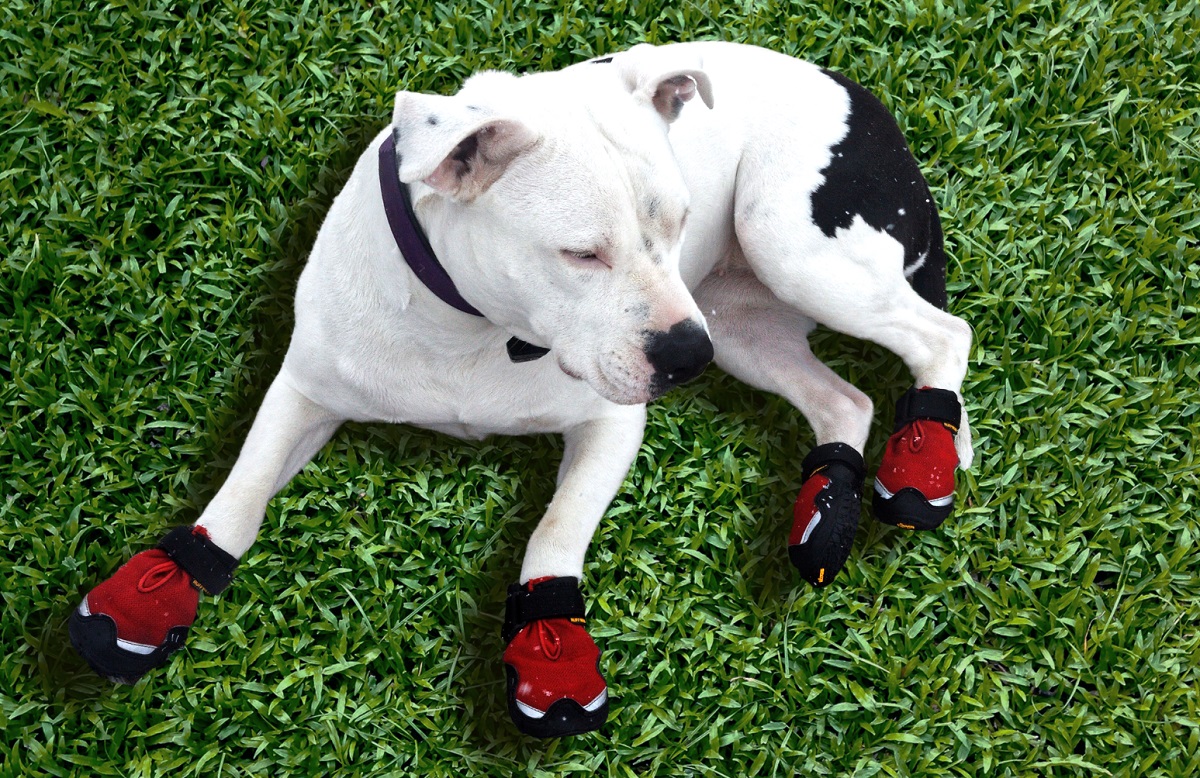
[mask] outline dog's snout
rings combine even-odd
[[[676,323],[669,330],[651,333],[647,339],[645,350],[646,357],[655,370],[652,380],[652,389],[656,396],[699,375],[713,358],[714,353],[712,343],[703,327],[694,320],[687,319]]]

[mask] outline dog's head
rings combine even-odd
[[[453,97],[399,92],[394,115],[401,180],[411,185],[416,209],[430,236],[432,246],[464,296],[492,322],[526,341],[548,347],[564,373],[584,380],[606,399],[626,404],[646,402],[701,373],[713,354],[703,318],[679,274],[679,258],[690,198],[667,138],[668,126],[696,94],[711,108],[711,87],[698,62],[681,62],[651,46],[640,46],[601,64],[584,63],[560,72],[517,77],[500,73],[477,74]]]

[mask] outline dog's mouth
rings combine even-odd
[[[584,380],[582,376],[577,372],[567,367],[559,357],[557,364],[564,373],[571,378],[577,380]]]
[[[611,402],[621,405],[635,405],[648,403],[656,398],[651,382],[640,378],[635,370],[630,370],[621,365],[610,365],[608,370],[598,370],[593,378],[589,377],[588,383],[599,394]]]
[[[589,368],[577,369],[559,357],[557,363],[560,370],[566,375],[573,379],[585,382],[592,390],[610,402],[621,405],[634,405],[648,402],[657,396],[649,383],[623,380],[634,377],[619,367],[606,369],[598,365]]]

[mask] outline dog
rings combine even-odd
[[[846,77],[778,53],[730,42],[640,46],[546,74],[475,74],[453,97],[398,92],[391,125],[375,136],[332,205],[298,283],[292,342],[226,482],[192,527],[178,528],[86,595],[70,622],[71,641],[96,671],[117,680],[134,681],[182,645],[202,592],[215,594],[230,584],[237,561],[255,541],[267,503],[348,420],[412,424],[469,439],[494,434],[562,433],[566,444],[556,492],[529,541],[519,580],[509,590],[504,630],[509,712],[520,731],[545,738],[589,731],[604,723],[609,702],[579,587],[587,546],[642,443],[647,403],[701,373],[710,361],[754,387],[784,396],[809,420],[818,443],[804,459],[788,554],[806,581],[824,587],[845,563],[858,524],[866,469],[862,455],[874,412],[869,398],[814,358],[807,339],[817,324],[881,344],[902,357],[916,381],[897,406],[896,423],[874,483],[874,511],[881,520],[909,529],[935,528],[952,510],[955,470],[972,464],[971,434],[960,393],[971,345],[971,327],[946,311],[943,233],[929,189],[894,120],[880,102]]]

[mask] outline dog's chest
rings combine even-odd
[[[554,366],[559,376],[544,376],[541,366],[514,365],[515,370],[485,371],[481,374],[464,373],[465,382],[439,381],[432,391],[417,403],[399,397],[391,409],[395,421],[409,423],[462,438],[481,439],[493,434],[511,435],[561,432],[595,415],[594,406],[603,402],[586,384],[566,377]]]
[[[305,354],[302,346],[289,353],[287,366],[299,390],[317,402],[350,419],[411,424],[463,438],[480,439],[492,434],[530,434],[559,432],[596,416],[598,409],[609,404],[583,382],[564,375],[551,355],[532,362],[516,364],[507,359],[504,333],[497,333],[464,350],[417,347],[403,335],[392,337],[380,332],[368,333],[360,330],[356,338],[341,341],[338,349],[321,349],[321,354]],[[304,361],[322,360],[325,370],[305,369]]]

